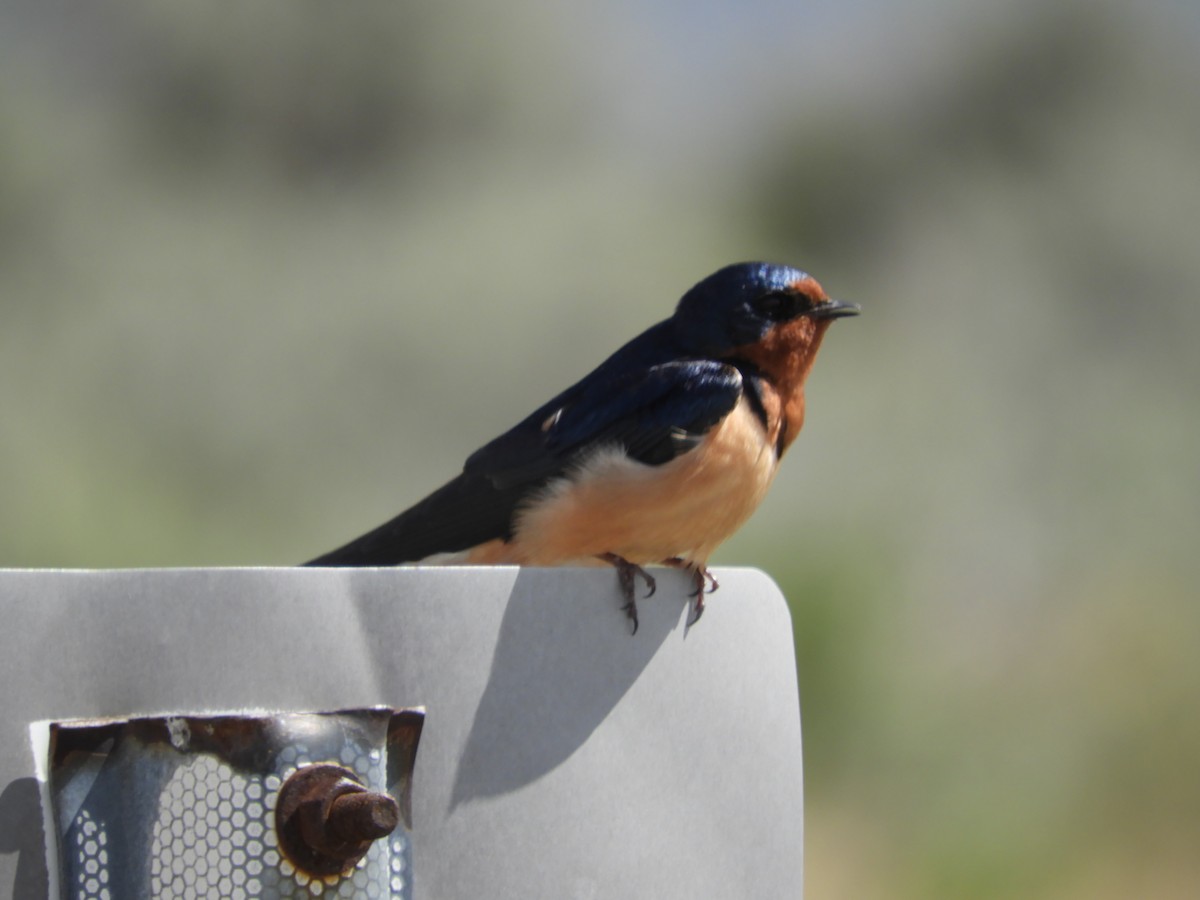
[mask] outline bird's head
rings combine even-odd
[[[786,266],[760,262],[749,262],[727,266],[699,282],[682,297],[673,316],[674,331],[689,351],[709,357],[720,358],[767,340],[795,345],[795,350],[816,343],[832,319],[859,314],[858,305],[830,299],[816,280],[802,271]]]

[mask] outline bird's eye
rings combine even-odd
[[[798,308],[798,299],[794,293],[781,291],[774,291],[756,298],[753,302],[753,308],[759,314],[774,321],[782,321],[794,317]]]

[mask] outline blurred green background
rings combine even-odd
[[[806,740],[809,898],[1194,898],[1200,895],[1200,152],[1200,10],[1188,2],[854,2],[699,4],[654,0],[562,5],[267,2],[228,4],[7,0],[0,16],[0,566],[116,567],[293,564],[378,524],[454,474],[467,454],[669,311],[686,287],[726,262],[759,257],[801,265],[866,315],[834,327],[810,385],[808,423],[763,509],[714,562],[763,567],[793,602]]]

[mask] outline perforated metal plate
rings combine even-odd
[[[275,816],[281,786],[300,768],[319,763],[339,764],[371,791],[395,791],[406,808],[413,753],[420,729],[419,712],[370,709],[324,714],[148,718],[126,721],[55,723],[51,728],[50,786],[59,832],[64,894],[72,900],[188,900],[274,898],[351,897],[379,900],[411,897],[411,822],[405,818],[391,835],[372,844],[366,855],[345,873],[321,877],[304,871],[281,851]]]

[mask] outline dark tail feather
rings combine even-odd
[[[519,487],[498,490],[485,477],[464,475],[457,477],[414,506],[382,525],[341,547],[307,562],[306,566],[343,567],[386,566],[418,561],[434,554],[461,551],[491,540],[511,537],[511,526],[515,510],[527,488]]]

